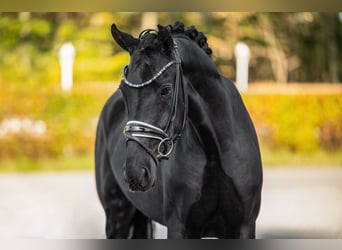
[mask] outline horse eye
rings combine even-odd
[[[172,90],[172,87],[171,86],[167,86],[163,88],[162,87],[160,94],[162,97],[166,97],[170,95]]]

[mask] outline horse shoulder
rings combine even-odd
[[[117,123],[124,119],[125,115],[125,107],[124,98],[121,89],[117,89],[107,101],[104,106],[101,113],[99,120],[99,124],[102,123],[107,134],[108,134],[111,128],[115,128],[117,127]]]
[[[226,78],[222,78],[222,83],[224,90],[224,104],[220,113],[226,116],[224,119],[220,119],[220,125],[215,127],[217,131],[215,131],[219,146],[218,145],[222,170],[231,178],[237,187],[243,193],[248,193],[261,185],[262,181],[262,167],[258,141],[254,126],[240,94],[232,81]]]
[[[121,135],[121,125],[124,121],[125,117],[125,106],[123,96],[120,89],[116,90],[105,104],[101,112],[97,126],[95,146],[95,162],[96,172],[99,177],[97,178],[105,178],[105,175],[112,175],[111,160],[112,154],[109,153],[111,149],[115,146],[117,140],[114,139]]]

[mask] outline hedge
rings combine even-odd
[[[22,119],[28,118],[34,121],[43,121],[46,125],[46,130],[43,135],[36,135],[24,130],[5,134],[0,134],[0,159],[20,157],[39,158],[48,158],[66,155],[92,155],[94,148],[95,131],[98,117],[105,102],[117,86],[113,83],[99,83],[83,84],[77,83],[71,93],[67,94],[60,91],[58,85],[40,88],[36,86],[24,87],[17,85],[11,85],[3,86],[0,95],[1,102],[0,111],[0,129],[4,121],[15,118]],[[291,93],[280,93],[256,92],[243,93],[243,98],[257,130],[260,143],[274,149],[287,149],[300,153],[316,152],[320,150],[328,150],[332,151],[342,149],[342,92],[306,93],[301,92]]]
[[[242,95],[257,130],[258,136],[261,144],[267,145],[272,148],[284,148],[292,151],[308,153],[320,150],[337,150],[342,148],[342,100],[341,87],[338,86],[337,91],[313,91],[308,88],[297,91],[288,91],[284,93],[279,92],[269,93],[249,93]],[[324,86],[325,90],[328,87]]]
[[[0,158],[28,157],[31,158],[44,158],[57,157],[65,155],[88,155],[93,153],[95,133],[98,117],[105,102],[115,89],[117,84],[109,83],[103,83],[81,84],[76,83],[71,93],[62,93],[58,86],[28,87],[23,88],[13,85],[4,86],[3,90],[0,94],[1,103],[0,110]],[[2,125],[7,121],[12,120],[21,121],[27,119],[33,122],[44,121],[46,128],[44,135],[36,134],[28,129],[21,129],[16,132],[11,132],[1,136]]]

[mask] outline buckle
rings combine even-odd
[[[161,140],[158,146],[157,151],[158,151],[157,158],[160,159],[168,157],[172,151],[174,146],[173,141],[169,138],[163,138],[165,139]],[[165,153],[165,149],[167,150]]]

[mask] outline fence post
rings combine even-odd
[[[75,49],[73,45],[69,42],[63,44],[59,50],[59,58],[61,69],[61,87],[63,91],[69,91],[72,89],[73,85],[73,66],[75,55]]]
[[[248,46],[246,44],[242,42],[238,42],[235,47],[234,51],[236,59],[236,82],[237,86],[240,91],[244,92],[248,90],[248,70],[250,54],[250,50]]]

